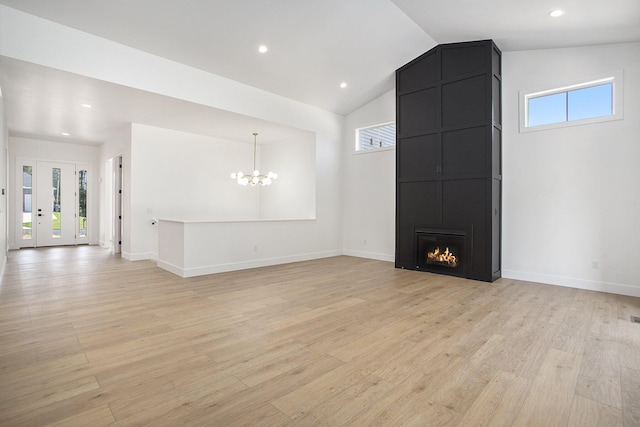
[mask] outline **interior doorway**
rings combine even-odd
[[[122,156],[117,156],[113,162],[114,180],[113,191],[114,195],[113,200],[114,200],[113,207],[114,207],[113,214],[113,253],[121,253],[123,229],[123,212],[122,189],[123,178],[122,161]]]

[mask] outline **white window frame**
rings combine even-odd
[[[395,124],[395,121],[391,121],[389,122],[380,123],[372,125],[356,128],[355,133],[355,137],[354,154],[360,154],[376,152],[394,150],[396,149],[395,141],[393,146],[382,147],[366,149],[360,149],[360,132],[364,130]]]
[[[623,119],[623,70],[617,70],[609,73],[604,73],[586,78],[580,79],[578,83],[571,83],[550,89],[548,88],[539,88],[519,91],[519,127],[520,133],[530,132],[568,127]],[[529,99],[542,96],[550,95],[601,85],[611,83],[613,92],[612,109],[612,114],[610,115],[578,120],[573,120],[543,125],[533,126],[528,126],[528,109]]]

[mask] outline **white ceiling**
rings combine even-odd
[[[438,43],[492,38],[503,51],[636,41],[640,41],[640,0],[634,0],[390,0],[109,0],[0,0],[1,4],[104,38],[340,114],[346,114],[394,87],[394,70]],[[60,131],[67,130],[75,142],[100,143],[129,121],[148,124],[162,123],[180,130],[211,135],[213,128],[205,118],[223,113],[182,101],[147,93],[6,58],[0,58],[0,76],[10,134],[60,140]],[[559,7],[566,10],[566,16],[555,19],[548,17],[548,11]],[[94,100],[90,114],[77,105],[88,98]],[[262,43],[270,49],[265,55],[256,52]],[[338,88],[342,81],[349,83],[346,89]],[[215,132],[235,132],[230,128]]]
[[[540,49],[640,41],[640,0],[391,0],[401,9],[438,43],[446,43],[472,40],[493,39],[503,52],[508,51]],[[548,13],[557,9],[565,10],[566,14],[559,18],[551,18]]]
[[[12,136],[31,138],[46,136],[47,140],[95,145],[99,145],[129,123],[136,123],[253,144],[253,132],[259,132],[258,143],[264,143],[299,138],[308,132],[247,116],[157,94],[111,83],[0,56],[0,64],[3,79],[9,83],[2,86]],[[91,108],[82,107],[83,103],[89,103]],[[70,136],[63,136],[61,132],[67,132]]]

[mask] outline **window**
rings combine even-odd
[[[548,90],[521,92],[521,102],[523,106],[520,119],[520,128],[521,132],[546,129],[620,119],[622,118],[622,71],[610,75],[585,82]]]
[[[529,127],[606,116],[613,115],[613,84],[611,82],[547,95],[532,96],[528,98],[528,113],[527,122]]]
[[[394,122],[368,127],[356,129],[356,151],[367,151],[394,148],[396,143],[396,126]]]

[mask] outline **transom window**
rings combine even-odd
[[[606,83],[579,89],[572,90],[546,95],[542,95],[528,98],[528,127],[537,126],[568,121],[578,120],[611,115],[613,111],[613,83]]]
[[[521,102],[523,106],[521,113],[521,131],[539,130],[560,127],[620,119],[622,118],[622,75],[621,71],[609,76],[592,80],[585,82],[548,90],[521,92]]]
[[[394,148],[396,144],[396,126],[394,122],[356,129],[356,151],[366,151]]]

